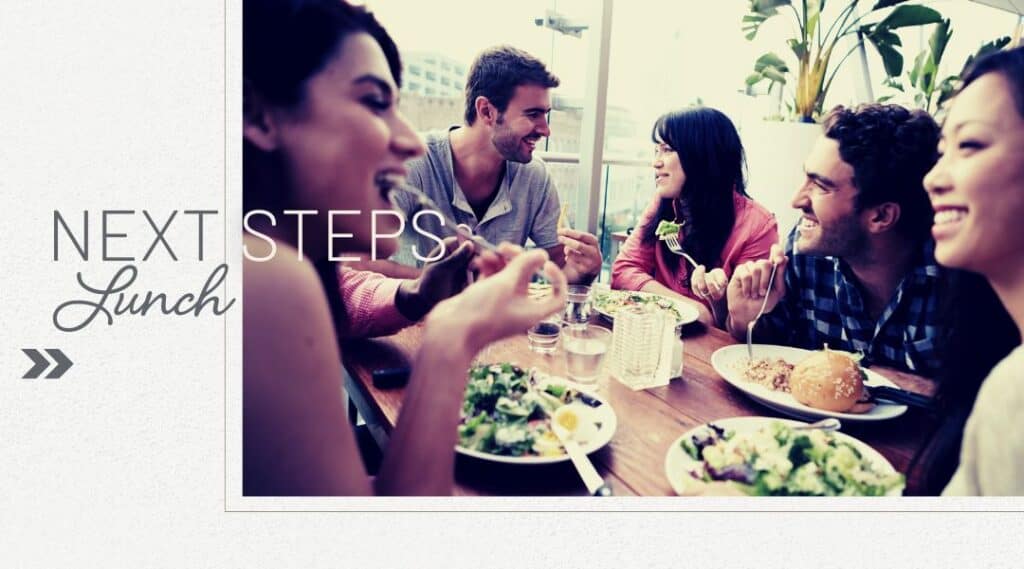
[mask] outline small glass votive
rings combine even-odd
[[[558,320],[544,320],[527,329],[527,335],[530,349],[535,352],[543,354],[550,354],[556,351],[559,337],[561,332],[561,326]]]
[[[602,363],[611,343],[611,331],[597,326],[585,328],[570,328],[566,330],[563,346],[566,356],[567,375],[573,380],[579,383],[593,383],[597,381],[601,370]]]

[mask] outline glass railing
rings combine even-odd
[[[651,166],[648,160],[620,159],[609,157],[603,161],[599,214],[596,235],[600,243],[603,256],[602,282],[609,282],[611,264],[622,243],[652,198],[654,189]],[[580,201],[588,198],[588,192],[579,186],[578,178],[579,159],[576,154],[540,153],[547,164],[563,204],[569,204],[569,211],[576,211]],[[570,217],[570,224],[574,227],[581,227],[576,221]]]

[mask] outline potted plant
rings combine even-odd
[[[960,74],[977,58],[1001,49],[1010,43],[1010,36],[1005,36],[985,43],[973,54],[969,56],[961,68],[961,72],[938,80],[939,72],[946,46],[953,34],[949,19],[937,24],[929,39],[927,48],[923,50],[916,56],[913,67],[905,75],[905,81],[891,77],[887,78],[884,84],[913,98],[913,104],[934,115],[953,93]],[[879,102],[893,99],[895,94],[879,98]]]
[[[919,5],[907,5],[905,0],[878,0],[863,14],[858,14],[858,8],[865,3],[858,0],[848,1],[831,22],[824,22],[822,18],[826,0],[803,0],[795,3],[790,0],[750,0],[750,13],[743,18],[743,29],[748,40],[753,40],[761,27],[766,21],[781,14],[780,8],[791,14],[796,24],[797,36],[786,41],[796,60],[796,83],[790,108],[800,122],[814,122],[821,112],[825,97],[837,73],[848,57],[862,45],[865,40],[875,47],[882,59],[886,74],[890,77],[901,76],[903,68],[903,58],[899,49],[901,42],[894,29],[938,23],[942,20],[941,15],[933,9]],[[789,82],[788,77],[793,73],[784,59],[774,52],[763,54],[756,62],[753,73],[746,78],[746,85],[752,86],[764,80],[770,81],[769,91],[777,85],[782,90]],[[840,46],[840,42],[851,38],[855,39],[840,57],[835,55],[845,48]]]

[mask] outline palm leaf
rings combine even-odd
[[[910,6],[900,6],[896,8],[877,24],[877,28],[892,29],[936,23],[942,21],[942,16],[934,9],[918,5],[912,5]]]
[[[868,11],[874,11],[900,4],[908,0],[880,0]]]

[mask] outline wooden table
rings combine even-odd
[[[684,328],[684,378],[674,380],[667,386],[637,392],[606,376],[599,381],[596,391],[614,407],[618,420],[617,432],[606,447],[590,455],[599,472],[610,482],[616,495],[666,496],[674,494],[664,474],[664,458],[671,443],[686,430],[707,422],[735,416],[780,416],[769,408],[761,406],[723,380],[710,365],[711,354],[720,347],[736,343],[727,333],[696,323]],[[384,444],[397,421],[405,389],[377,389],[372,385],[371,372],[375,369],[408,365],[421,342],[423,328],[418,324],[386,338],[348,342],[343,348],[347,372],[346,391],[380,444]],[[571,463],[527,466],[499,464],[459,455],[456,461],[456,495],[582,495],[586,493]],[[845,423],[842,430],[875,448],[903,473],[932,427],[932,419],[924,412],[911,408],[898,419],[868,424]],[[526,368],[533,366],[556,375],[564,375],[565,365],[562,349],[549,357],[529,351],[525,334],[491,345],[487,361],[509,361]],[[872,368],[907,390],[931,394],[934,385],[927,379],[885,368]],[[908,480],[908,493],[913,493],[915,480]]]

